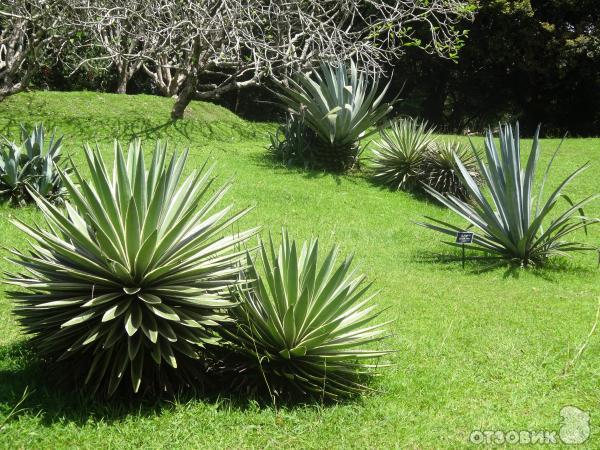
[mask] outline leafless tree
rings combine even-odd
[[[472,14],[463,0],[335,0],[159,0],[152,3],[152,37],[155,51],[148,53],[144,68],[165,95],[178,94],[172,112],[173,120],[182,117],[184,110],[193,98],[207,99],[217,97],[228,91],[258,84],[267,78],[276,83],[283,83],[286,76],[300,70],[305,70],[323,60],[355,59],[364,67],[371,70],[380,70],[403,51],[409,42],[431,52],[446,55],[455,52],[462,32],[455,27],[459,21]],[[427,37],[415,39],[415,29],[426,30]]]
[[[25,0],[1,0],[0,5],[0,100],[10,95],[20,92],[26,88],[32,76],[38,68],[43,53],[47,50],[51,43],[62,45],[66,39],[66,31],[62,29],[61,1]]]
[[[141,68],[147,56],[152,53],[154,41],[151,34],[153,27],[148,26],[153,19],[147,15],[152,11],[152,0],[134,0],[127,2],[120,0],[69,0],[69,14],[65,14],[64,21],[68,23],[68,27],[82,32],[83,38],[69,50],[79,56],[75,58],[76,64],[72,69],[72,73],[84,66],[91,66],[102,69],[114,68],[117,74],[117,82],[116,93],[126,94],[127,85],[130,80]]]
[[[161,96],[172,97],[176,96],[188,73],[182,68],[189,65],[185,63],[179,65],[174,58],[163,52],[159,52],[154,58],[149,58],[155,60],[145,62],[142,67],[145,73],[149,76],[158,92]],[[188,53],[186,56],[190,56]]]
[[[99,64],[106,68],[114,67],[118,74],[118,92],[125,92],[127,83],[138,70],[143,69],[162,95],[177,96],[171,115],[174,119],[181,118],[190,100],[215,98],[227,92],[258,84],[266,79],[278,84],[295,72],[305,70],[324,60],[344,60],[352,58],[367,70],[382,70],[410,43],[441,55],[454,54],[463,32],[455,26],[471,13],[465,0],[130,0],[0,0],[1,29],[0,80],[4,89],[19,90],[28,81],[38,51],[48,40],[61,36],[53,31],[61,28],[63,35],[75,30],[85,37],[69,50],[78,55],[73,70],[88,64]]]

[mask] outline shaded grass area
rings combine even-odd
[[[92,144],[96,142],[109,142],[116,138],[125,141],[135,137],[146,139],[191,140],[201,139],[237,140],[241,138],[261,138],[272,125],[246,122],[225,108],[210,103],[194,102],[186,111],[186,120],[174,121],[169,119],[168,109],[173,100],[149,95],[128,96],[90,92],[34,92],[21,94],[17,97],[10,97],[3,102],[2,111],[6,113],[0,119],[0,133],[6,135],[18,129],[20,123],[31,125],[42,121],[48,129],[58,127],[67,140],[83,140]]]
[[[594,253],[558,260],[543,269],[522,270],[505,266],[484,270],[481,263],[469,262],[463,271],[460,261],[444,261],[460,254],[440,242],[442,237],[413,224],[425,215],[456,222],[451,213],[419,195],[389,191],[373,185],[365,172],[339,176],[282,168],[265,156],[266,134],[274,125],[245,122],[223,108],[204,103],[192,103],[188,117],[177,123],[167,121],[171,99],[146,96],[124,96],[90,93],[27,93],[0,102],[0,132],[15,135],[19,123],[43,122],[65,134],[66,150],[80,167],[85,166],[80,144],[97,141],[110,161],[112,139],[142,136],[145,140],[168,139],[172,149],[190,147],[189,169],[201,165],[207,157],[215,161],[221,182],[233,177],[235,184],[223,203],[233,202],[238,209],[251,205],[257,206],[241,226],[263,225],[263,234],[288,226],[292,238],[305,239],[317,234],[325,247],[337,241],[345,252],[354,252],[362,269],[381,291],[377,304],[386,309],[381,320],[392,319],[393,337],[381,346],[397,350],[373,386],[381,392],[337,405],[273,405],[255,399],[243,400],[226,394],[191,395],[170,401],[144,401],[90,402],[83,394],[53,388],[43,367],[30,350],[12,315],[5,284],[0,287],[0,427],[27,387],[32,392],[21,407],[25,409],[7,420],[0,432],[0,447],[90,448],[107,447],[223,447],[380,448],[401,446],[425,448],[464,447],[472,430],[560,430],[560,408],[571,404],[591,413],[592,436],[585,446],[600,447],[600,389],[600,337],[593,333],[580,357],[575,357],[594,323],[600,292],[600,273]],[[552,178],[555,182],[589,159],[593,166],[567,190],[575,199],[599,190],[600,139],[568,139],[556,163]],[[10,218],[39,223],[41,216],[33,207],[17,209],[0,206],[0,246],[27,249],[27,240],[12,227]],[[575,236],[590,243],[600,244],[600,227]],[[542,141],[542,164],[547,162],[559,140]],[[594,202],[586,212],[599,217],[600,205]],[[0,263],[3,272],[14,268],[8,261]]]

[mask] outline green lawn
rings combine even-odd
[[[0,448],[49,448],[226,447],[378,448],[395,447],[441,448],[466,446],[471,430],[560,430],[562,406],[573,405],[591,413],[591,436],[585,446],[600,448],[600,332],[594,332],[581,356],[570,364],[593,327],[600,298],[600,274],[597,254],[586,254],[555,262],[544,269],[524,270],[506,267],[480,272],[481,264],[440,263],[435,254],[455,254],[440,242],[441,236],[412,224],[424,215],[455,221],[450,212],[424,199],[400,192],[393,193],[373,185],[366,174],[338,176],[280,168],[264,155],[271,124],[247,123],[223,108],[204,103],[191,103],[188,118],[176,123],[167,121],[171,100],[149,96],[122,96],[91,93],[26,93],[0,102],[0,134],[16,134],[19,124],[41,121],[65,134],[65,148],[79,166],[83,168],[82,142],[98,143],[110,159],[112,138],[127,139],[136,134],[148,141],[158,138],[168,139],[172,148],[190,147],[189,168],[214,158],[220,180],[235,178],[235,185],[225,199],[240,208],[256,205],[243,224],[264,226],[263,234],[287,226],[292,237],[303,240],[317,234],[326,245],[338,242],[345,252],[354,252],[368,278],[381,290],[378,304],[386,309],[383,319],[393,319],[392,336],[383,346],[397,351],[390,358],[392,365],[373,383],[382,392],[338,405],[279,406],[232,398],[225,393],[215,397],[159,403],[96,404],[73,392],[61,392],[46,387],[44,370],[23,347],[25,340],[12,316],[4,285],[0,289],[0,427],[26,387],[32,392],[20,413],[7,420],[0,432]],[[589,159],[593,165],[567,190],[576,199],[600,190],[600,139],[568,139],[553,172],[554,182]],[[39,222],[42,215],[32,207],[21,209],[0,206],[0,247],[27,248],[26,239],[8,222],[12,217]],[[542,163],[547,162],[558,140],[543,140]],[[596,244],[600,239],[600,226],[576,237]],[[587,214],[600,217],[600,201],[587,209]],[[11,263],[1,262],[2,272],[11,269]]]

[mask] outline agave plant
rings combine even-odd
[[[303,116],[306,123],[314,132],[317,138],[313,146],[314,163],[318,167],[337,171],[351,168],[356,162],[360,151],[359,140],[368,136],[377,131],[375,127],[382,121],[392,108],[389,103],[382,103],[389,84],[378,94],[379,77],[375,75],[371,81],[363,72],[359,72],[353,61],[349,71],[344,64],[333,65],[321,64],[321,70],[301,75],[297,81],[290,79],[288,87],[284,87],[278,97],[298,116]]]
[[[28,191],[33,191],[53,202],[61,202],[66,192],[56,168],[60,160],[61,153],[62,137],[56,139],[54,132],[47,142],[45,138],[44,125],[35,125],[31,132],[21,125],[21,146],[5,138],[3,143],[0,147],[0,196],[10,199],[13,204],[21,205],[33,200]]]
[[[558,214],[545,227],[545,223],[561,197],[566,197],[563,193],[565,187],[578,175],[588,167],[587,163],[576,170],[560,183],[545,201],[542,200],[544,187],[550,170],[560,146],[550,160],[537,195],[534,192],[536,170],[540,151],[539,126],[535,134],[526,167],[522,167],[518,123],[515,128],[508,124],[499,128],[500,149],[496,147],[492,131],[488,129],[485,141],[486,164],[476,156],[487,194],[480,188],[466,166],[455,155],[455,161],[472,200],[469,204],[451,194],[444,195],[431,188],[427,188],[429,193],[464,219],[476,230],[472,248],[495,257],[516,261],[523,266],[544,263],[550,256],[567,255],[571,252],[582,250],[595,250],[595,248],[582,243],[563,240],[568,235],[599,220],[583,217],[583,206],[598,196],[594,194],[574,204],[568,199],[569,207]],[[434,223],[421,223],[426,227],[453,236],[464,228],[426,217]]]
[[[13,260],[25,270],[8,278],[8,282],[27,290],[10,294],[16,301],[15,310],[39,354],[51,362],[69,364],[69,369],[85,378],[85,382],[94,392],[100,387],[111,395],[126,378],[132,380],[122,388],[137,392],[141,389],[166,390],[175,383],[193,383],[201,364],[194,364],[195,359],[201,358],[203,345],[216,339],[211,329],[228,320],[225,310],[233,305],[228,291],[236,283],[240,260],[244,262],[244,254],[236,250],[236,245],[251,236],[256,230],[224,235],[224,231],[245,214],[246,210],[227,218],[230,207],[217,212],[211,212],[228,189],[228,184],[206,198],[213,180],[210,169],[193,170],[184,180],[182,174],[188,151],[166,158],[166,145],[157,144],[147,171],[140,141],[130,144],[126,157],[117,142],[112,178],[98,149],[84,148],[92,180],[86,181],[75,168],[76,185],[69,175],[59,171],[71,198],[64,213],[35,192],[31,193],[45,217],[48,228],[15,222],[34,242],[32,250],[27,253],[12,250]]]
[[[373,167],[375,180],[396,190],[407,190],[420,187],[420,183],[424,177],[424,166],[427,154],[435,140],[433,129],[428,127],[427,122],[421,122],[416,119],[400,119],[393,122],[389,128],[380,131],[380,141],[376,141],[373,151]]]
[[[312,166],[312,145],[314,141],[314,133],[305,125],[303,117],[293,114],[288,114],[285,123],[279,126],[275,134],[270,136],[270,144],[268,150],[272,157],[286,165],[301,165],[307,167]]]
[[[229,335],[238,353],[246,356],[246,363],[262,373],[271,391],[281,392],[288,388],[299,393],[334,398],[359,393],[367,389],[361,379],[372,372],[373,365],[365,361],[380,357],[389,352],[363,348],[385,337],[384,324],[370,324],[379,313],[373,313],[375,306],[369,304],[374,294],[365,296],[369,286],[362,286],[363,276],[350,269],[352,258],[347,258],[336,268],[337,248],[332,248],[320,267],[318,260],[318,243],[316,239],[298,246],[284,231],[281,245],[277,249],[271,240],[269,250],[261,241],[259,248],[261,265],[248,256],[250,286],[238,289],[241,305],[237,310],[238,325]]]
[[[464,200],[468,198],[468,191],[466,186],[459,175],[460,171],[456,161],[459,160],[466,169],[472,178],[478,183],[480,182],[477,159],[473,151],[469,148],[456,141],[445,140],[441,142],[435,142],[430,148],[426,155],[423,169],[424,183],[439,192],[444,194],[447,193]]]

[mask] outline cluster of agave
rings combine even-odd
[[[373,317],[361,284],[362,279],[349,270],[349,259],[334,271],[335,251],[318,268],[316,240],[299,252],[285,233],[280,248],[271,247],[271,264],[262,244],[259,250],[267,271],[262,276],[243,244],[259,231],[228,232],[247,210],[230,216],[230,207],[214,211],[230,185],[212,191],[211,169],[193,170],[185,179],[183,175],[187,152],[168,157],[166,145],[157,143],[147,168],[140,141],[132,142],[126,155],[116,142],[112,177],[98,149],[84,148],[91,179],[87,180],[74,168],[72,174],[57,170],[70,196],[63,211],[34,191],[30,192],[46,219],[46,227],[16,221],[16,225],[32,240],[32,249],[24,253],[13,249],[11,259],[23,269],[6,280],[20,289],[10,294],[16,303],[15,311],[40,356],[93,391],[112,395],[118,390],[134,392],[163,392],[182,386],[194,386],[206,377],[212,350],[231,347],[248,368],[272,376],[278,383],[283,379],[302,392],[334,397],[367,389],[359,380],[370,367],[361,363],[365,357],[378,357],[385,352],[355,349],[379,338],[381,326],[366,325]]]
[[[4,138],[0,146],[0,197],[7,199],[16,205],[22,205],[33,200],[29,192],[33,191],[53,202],[60,203],[66,192],[56,168],[61,156],[62,137],[56,139],[54,132],[47,142],[43,124],[38,124],[30,131],[21,125],[21,144],[16,143]]]
[[[69,198],[61,210],[41,190],[27,189],[45,217],[46,226],[14,222],[31,240],[29,252],[11,251],[11,260],[22,268],[6,280],[18,289],[10,293],[16,304],[15,311],[40,356],[93,391],[113,395],[117,389],[134,392],[165,392],[180,386],[195,386],[210,374],[232,372],[253,382],[264,381],[271,390],[334,398],[355,394],[369,389],[364,380],[373,372],[375,362],[388,352],[368,347],[386,337],[385,324],[373,323],[377,314],[363,276],[351,268],[352,257],[336,263],[338,252],[334,247],[320,262],[317,239],[297,245],[284,230],[281,245],[259,243],[257,257],[244,246],[259,230],[231,231],[249,209],[230,215],[231,207],[215,210],[231,185],[213,189],[212,168],[203,167],[183,177],[188,152],[168,154],[166,144],[157,143],[147,167],[140,141],[132,141],[126,154],[115,142],[113,171],[109,170],[98,148],[83,148],[91,178],[86,180],[75,167],[67,171],[52,165]],[[458,147],[449,144],[438,149],[447,167],[457,170],[471,201],[465,202],[463,192],[447,189],[445,194],[431,186],[447,186],[449,182],[442,172],[429,169],[433,180],[425,190],[476,228],[473,248],[490,255],[519,262],[523,266],[542,263],[549,257],[594,247],[564,240],[566,235],[600,221],[583,216],[582,208],[596,195],[575,203],[563,194],[564,187],[588,166],[579,167],[542,202],[544,186],[556,151],[550,162],[536,196],[533,191],[540,148],[537,132],[524,169],[521,164],[519,130],[508,125],[501,127],[499,150],[489,130],[485,142],[486,164],[476,152],[472,154],[483,180],[480,184],[464,160],[471,161]],[[422,129],[417,140],[400,126],[393,127],[388,142],[431,150],[431,134],[414,121],[405,126]],[[465,228],[430,218],[424,226],[452,236]],[[544,226],[560,198],[568,200],[570,206]],[[30,147],[42,148],[39,128]]]
[[[288,79],[288,86],[282,88],[278,95],[290,112],[271,140],[268,150],[274,158],[286,164],[335,171],[345,171],[357,165],[361,151],[360,140],[368,137],[377,132],[380,124],[392,109],[391,103],[382,103],[389,84],[379,92],[379,77],[375,74],[372,80],[352,62],[349,69],[342,63],[336,65],[322,64],[319,70],[303,74],[296,80]],[[375,143],[373,166],[376,180],[395,189],[416,189],[425,183],[442,192],[449,192],[466,199],[467,193],[459,177],[454,155],[458,157],[477,179],[476,162],[469,149],[452,142],[437,143],[427,124],[412,120],[401,119],[392,123],[390,128],[380,130],[380,140]]]
[[[537,166],[540,153],[539,126],[536,131],[526,165],[522,167],[519,126],[500,125],[499,139],[500,147],[496,147],[491,128],[487,131],[485,141],[485,163],[476,153],[475,156],[483,182],[479,185],[468,167],[455,155],[455,163],[472,201],[466,202],[454,194],[444,194],[431,187],[426,187],[430,194],[465,220],[476,233],[471,248],[490,257],[513,261],[523,266],[543,264],[550,256],[565,256],[574,251],[593,250],[598,248],[582,243],[564,240],[570,234],[600,221],[584,216],[583,207],[599,196],[593,195],[574,203],[563,191],[573,179],[588,167],[587,163],[577,169],[559,184],[544,201],[544,189],[551,167],[560,147],[557,148],[549,162],[538,191],[535,191]],[[463,227],[427,217],[432,222],[420,224],[426,227],[454,237],[457,231],[464,231]],[[568,207],[560,213],[550,216],[561,198],[566,200]]]
[[[364,72],[359,71],[355,63],[351,62],[350,69],[343,62],[336,65],[322,64],[320,68],[309,73],[301,74],[297,80],[289,79],[288,86],[283,88],[278,94],[282,101],[294,115],[303,118],[303,123],[314,134],[314,140],[310,143],[312,150],[308,155],[309,161],[303,161],[303,165],[334,171],[348,170],[357,164],[360,153],[360,141],[376,132],[378,124],[385,118],[392,108],[391,104],[382,102],[390,83],[379,92],[379,78],[376,74],[370,79]]]
[[[460,176],[456,160],[460,161],[475,180],[479,179],[475,154],[457,142],[447,141],[438,142],[433,134],[434,129],[428,127],[427,122],[421,122],[416,119],[400,119],[391,123],[390,128],[380,130],[380,140],[376,141],[373,151],[372,166],[375,180],[395,190],[416,190],[425,185],[435,189],[440,192],[453,194],[463,199],[467,198],[468,192]]]

